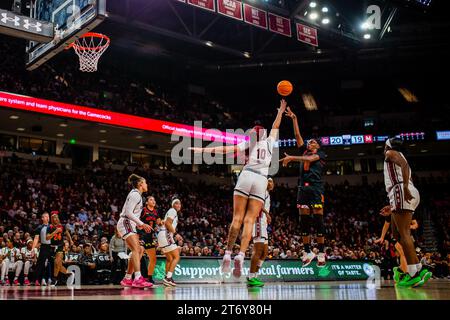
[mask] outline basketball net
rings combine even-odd
[[[99,59],[109,46],[111,40],[107,36],[102,34],[89,32],[85,34],[71,44],[79,58],[80,68],[81,72],[93,72],[97,71],[97,68]]]

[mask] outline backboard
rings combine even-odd
[[[55,30],[55,35],[53,40],[47,43],[41,43],[33,41],[29,41],[26,49],[27,55],[27,70],[33,70],[40,66],[64,49],[80,36],[90,31],[103,21],[106,16],[106,0],[35,0],[32,4],[30,16],[38,20],[53,23]]]

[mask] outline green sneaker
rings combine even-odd
[[[419,274],[419,275],[422,279],[418,283],[413,286],[415,287],[419,287],[424,285],[432,276],[432,272],[428,271],[427,269],[423,268]]]
[[[428,273],[430,272],[428,269],[424,268],[423,267],[419,273],[422,278]]]
[[[253,279],[247,279],[247,285],[250,287],[260,287],[264,286],[264,282],[263,282],[260,280],[256,278],[251,278]]]
[[[408,274],[407,274],[396,284],[400,287],[414,287],[418,285],[422,280],[422,278],[419,274],[414,277],[412,277]]]
[[[395,283],[399,283],[404,275],[404,271],[403,273],[399,267],[394,267],[393,270],[394,275],[393,278]]]

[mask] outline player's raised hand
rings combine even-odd
[[[286,156],[278,161],[282,162],[283,167],[286,167],[292,160],[293,162],[293,157],[289,155],[286,153],[283,154]]]
[[[286,109],[287,105],[287,103],[285,99],[281,99],[280,102],[280,107],[279,111],[284,113]]]
[[[294,120],[295,118],[296,120],[296,116],[290,108],[291,107],[287,107],[286,112],[285,110],[285,115],[289,117]]]

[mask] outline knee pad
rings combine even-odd
[[[311,227],[311,219],[312,219],[311,215],[300,215],[300,221],[301,235],[304,236],[308,236],[310,235]]]
[[[323,237],[325,232],[324,223],[324,219],[322,214],[314,214],[314,218],[316,233],[317,237]]]

